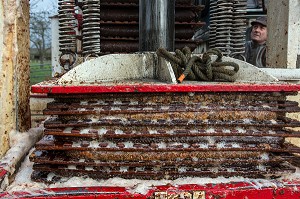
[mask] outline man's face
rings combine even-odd
[[[251,39],[257,42],[257,43],[262,44],[265,42],[266,42],[267,38],[267,27],[257,23],[252,26]]]

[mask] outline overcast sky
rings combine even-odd
[[[34,9],[34,10],[39,11],[49,11],[53,12],[55,11],[56,13],[58,4],[57,2],[59,1],[55,0],[31,0],[31,2],[37,6]]]

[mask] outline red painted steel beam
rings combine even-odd
[[[127,93],[132,92],[279,92],[283,91],[287,92],[296,91],[300,91],[300,85],[296,84],[258,84],[244,83],[246,84],[238,83],[221,83],[199,84],[156,84],[142,83],[140,84],[126,84],[104,85],[90,85],[70,86],[48,85],[33,85],[31,88],[32,93],[72,94],[107,93],[116,93],[123,92]]]
[[[300,181],[294,182],[288,182],[286,183],[271,181],[268,185],[266,180],[263,181],[264,187],[254,182],[242,182],[199,185],[195,184],[175,186],[159,186],[151,188],[147,193],[148,194],[131,193],[123,187],[91,187],[57,188],[26,192],[27,191],[11,193],[0,193],[0,198],[20,198],[18,199],[26,198],[43,199],[47,198],[52,199],[67,199],[71,198],[82,199],[90,199],[94,198],[101,199],[129,199],[127,198],[136,199],[146,199],[158,193],[167,193],[169,197],[172,196],[174,197],[187,192],[193,194],[200,191],[205,194],[205,199],[300,199]]]
[[[6,183],[5,180],[5,179],[8,175],[8,171],[4,169],[4,168],[0,166],[0,185],[3,185],[1,184]]]
[[[0,181],[2,181],[5,177],[7,175],[8,171],[4,170],[6,169],[0,168]]]

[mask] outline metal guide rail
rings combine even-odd
[[[30,158],[34,162],[32,180],[52,183],[64,176],[87,176],[98,179],[104,179],[115,177],[145,179],[174,179],[182,177],[214,177],[223,176],[227,177],[238,176],[254,178],[277,178],[284,174],[294,173],[296,168],[292,165],[300,161],[298,155],[300,149],[284,141],[288,137],[300,137],[300,132],[292,128],[300,126],[300,122],[287,117],[287,113],[300,113],[298,102],[287,100],[287,96],[296,95],[299,89],[298,85],[255,85],[231,84],[244,91],[223,90],[225,84],[219,87],[215,84],[203,86],[180,85],[183,90],[190,92],[178,92],[178,85],[159,86],[154,93],[146,90],[155,90],[155,86],[144,87],[140,85],[141,92],[117,92],[118,86],[104,87],[95,87],[94,94],[86,87],[78,86],[74,93],[62,94],[68,87],[47,87],[37,85],[33,87],[33,91],[42,92],[47,91],[49,97],[55,98],[54,102],[48,104],[43,114],[52,116],[44,123],[45,129],[45,137],[37,143],[35,151]],[[128,85],[127,88],[136,89],[136,87]],[[108,89],[101,92],[96,91],[100,89]],[[196,91],[204,88],[208,91]],[[53,178],[49,178],[50,174],[55,174]]]

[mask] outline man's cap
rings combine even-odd
[[[267,26],[267,17],[263,16],[259,17],[254,21],[251,22],[252,27],[253,25],[258,23],[259,24],[264,25],[262,26]]]

